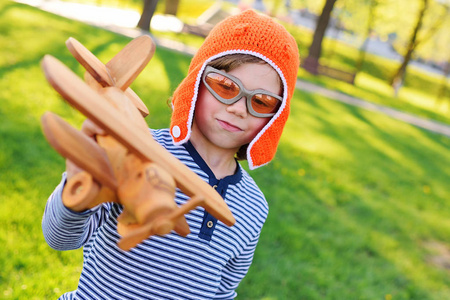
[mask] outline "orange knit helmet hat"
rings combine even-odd
[[[247,10],[239,14],[227,18],[215,26],[193,58],[190,65],[187,77],[182,81],[174,93],[172,102],[173,108],[170,129],[175,144],[185,143],[190,137],[195,108],[202,74],[207,64],[216,58],[231,54],[249,54],[260,58],[274,68],[280,76],[283,87],[283,101],[278,111],[249,144],[247,151],[247,158],[250,169],[254,169],[270,162],[275,155],[279,140],[290,111],[290,103],[295,87],[299,65],[299,54],[296,42],[283,26],[277,23],[268,16],[261,15],[252,10]]]

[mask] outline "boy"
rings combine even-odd
[[[66,250],[84,247],[84,263],[77,290],[62,295],[61,299],[229,299],[236,297],[235,290],[250,266],[259,236],[268,212],[268,205],[262,193],[247,172],[237,163],[237,159],[247,159],[251,170],[269,163],[275,154],[278,142],[289,113],[289,103],[295,87],[299,62],[297,44],[284,28],[269,18],[248,10],[236,16],[229,17],[215,27],[192,60],[188,74],[174,93],[172,101],[173,113],[169,129],[151,130],[154,139],[206,181],[224,198],[237,222],[231,228],[219,222],[201,207],[191,211],[185,216],[192,232],[186,237],[181,237],[175,233],[150,237],[129,251],[123,251],[118,248],[117,218],[123,207],[114,203],[107,203],[85,211],[75,212],[63,206],[61,196],[66,179],[79,170],[69,162],[60,184],[49,198],[43,220],[44,235],[49,245],[57,250]],[[87,121],[82,130],[90,135],[101,134],[100,130]],[[178,190],[175,200],[179,206],[185,203],[189,198]]]

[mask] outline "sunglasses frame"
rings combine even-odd
[[[242,97],[246,97],[246,105],[248,112],[252,115],[256,117],[271,117],[277,113],[259,113],[254,110],[251,104],[253,96],[257,94],[263,94],[268,95],[275,98],[280,101],[280,106],[283,98],[280,96],[262,89],[251,90],[247,90],[239,79],[223,71],[217,69],[211,66],[206,66],[202,76],[202,81],[205,86],[212,95],[220,102],[225,104],[230,105],[239,101]],[[226,99],[217,94],[209,85],[206,81],[206,76],[211,73],[216,73],[221,75],[233,81],[239,88],[239,94],[231,99]]]

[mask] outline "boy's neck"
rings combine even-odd
[[[237,162],[236,164],[235,155],[236,151],[233,149],[225,149],[218,147],[211,143],[201,138],[196,134],[195,130],[192,130],[190,141],[196,150],[214,174],[217,179],[221,179],[227,176],[232,175],[236,172]]]

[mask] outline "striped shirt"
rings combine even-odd
[[[229,227],[213,217],[202,208],[198,207],[185,215],[191,231],[187,237],[182,237],[173,231],[165,236],[151,236],[129,251],[123,251],[116,245],[121,236],[117,233],[117,218],[122,210],[122,206],[115,203],[106,203],[81,213],[72,211],[64,206],[61,199],[62,190],[66,180],[64,174],[61,182],[49,198],[44,214],[42,225],[45,239],[52,248],[59,250],[69,250],[83,247],[84,263],[77,290],[62,295],[60,299],[233,299],[236,295],[235,290],[249,269],[261,230],[268,213],[268,205],[262,193],[248,173],[240,165],[235,174],[218,180],[204,161],[190,143],[179,146],[174,145],[168,129],[151,130],[154,139],[185,164],[194,172],[218,191],[225,200],[236,220],[235,225]],[[190,199],[177,189],[175,200],[179,206]]]

